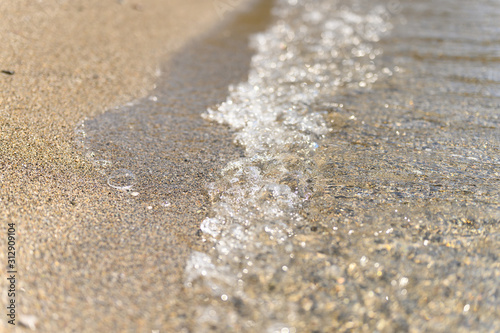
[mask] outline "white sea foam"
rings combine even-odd
[[[217,182],[210,185],[209,192],[213,203],[212,212],[201,224],[201,230],[206,240],[213,243],[212,250],[207,253],[195,252],[187,262],[185,286],[206,288],[206,295],[213,297],[239,298],[247,306],[258,308],[264,315],[263,326],[272,330],[287,318],[279,318],[272,305],[259,300],[257,284],[266,284],[278,272],[284,271],[292,257],[294,249],[290,239],[309,222],[301,213],[314,191],[315,165],[311,157],[329,130],[323,111],[315,105],[319,95],[329,95],[340,86],[366,87],[380,76],[372,61],[381,52],[373,45],[390,26],[383,21],[384,8],[376,7],[367,14],[358,14],[340,7],[328,0],[298,2],[281,0],[274,7],[275,23],[266,32],[253,36],[252,43],[257,52],[252,60],[248,81],[229,88],[229,97],[218,108],[210,109],[203,115],[207,119],[228,125],[236,131],[235,141],[245,149],[246,157],[227,164]],[[240,318],[242,314],[232,313],[226,316],[210,304],[210,311],[216,311],[220,318]],[[254,274],[259,277],[258,282],[248,282]]]

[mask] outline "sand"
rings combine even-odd
[[[147,91],[152,90],[159,61],[181,47],[186,40],[221,20],[210,3],[205,1],[173,1],[165,2],[152,0],[139,3],[127,1],[73,1],[69,2],[53,1],[40,2],[24,1],[14,3],[2,2],[0,9],[1,17],[0,22],[0,69],[16,73],[12,75],[2,74],[0,81],[0,94],[2,137],[2,158],[12,164],[27,163],[65,167],[76,157],[69,157],[72,143],[71,138],[76,121],[85,117],[91,117],[111,107],[145,95]]]
[[[212,141],[204,143],[208,153],[200,157],[198,164],[189,162],[199,151],[187,151],[182,156],[175,152],[166,153],[180,174],[204,167],[196,178],[180,182],[186,185],[182,191],[161,192],[161,200],[172,203],[167,211],[159,205],[150,206],[143,193],[137,197],[109,187],[100,171],[75,143],[75,128],[81,120],[94,118],[107,110],[148,95],[155,88],[161,68],[167,71],[169,62],[178,63],[183,56],[171,59],[194,36],[209,31],[222,22],[211,1],[94,1],[24,1],[0,4],[0,84],[0,210],[2,235],[0,261],[6,263],[6,245],[7,223],[15,222],[17,231],[17,331],[33,328],[41,332],[77,332],[172,331],[182,326],[186,312],[177,296],[180,291],[185,262],[191,251],[199,223],[205,214],[207,202],[203,187],[224,161],[220,156],[239,154],[239,150],[231,144],[231,135],[226,128],[208,125],[198,116],[209,103],[223,100],[228,84],[245,77],[251,51],[241,48],[236,74],[223,74],[215,91],[204,88],[209,98],[178,123],[186,125],[192,119],[199,125],[195,129],[213,135]],[[246,33],[226,27],[217,38],[207,41],[216,44],[231,37],[246,45],[246,40],[239,38]],[[139,190],[149,188],[149,199],[160,196],[152,183],[138,184]],[[7,303],[7,281],[1,278],[1,306]],[[2,317],[0,331],[12,329]],[[185,85],[200,77],[186,75]],[[210,84],[211,72],[205,72],[205,85]],[[169,80],[161,89],[168,96]],[[193,135],[188,135],[181,140],[193,139]],[[193,58],[198,53],[191,48]],[[180,62],[186,67],[190,61]]]

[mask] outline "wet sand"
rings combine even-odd
[[[241,153],[231,143],[231,134],[225,127],[212,126],[198,116],[207,106],[224,100],[228,84],[239,82],[246,75],[251,52],[247,47],[246,35],[264,26],[270,4],[260,6],[250,15],[237,17],[234,22],[217,27],[222,22],[210,2],[149,1],[139,4],[128,1],[101,3],[97,1],[35,4],[27,1],[10,6],[1,3],[0,38],[3,46],[0,51],[0,69],[8,72],[0,74],[0,124],[1,128],[0,187],[2,233],[6,236],[6,223],[15,221],[17,230],[17,329],[31,325],[41,332],[82,332],[165,331],[178,330],[185,320],[185,310],[179,296],[185,263],[207,204],[204,186],[226,160]],[[154,176],[147,178],[138,173],[137,196],[108,187],[106,172],[95,165],[94,160],[85,157],[86,150],[79,146],[75,129],[81,120],[94,118],[108,109],[139,98],[138,108],[152,107],[145,121],[150,125],[168,112],[165,123],[172,132],[152,150],[141,146],[136,151],[144,156],[157,154],[163,145],[174,144],[176,148],[161,152],[163,161],[170,167],[169,182],[161,184]],[[98,117],[94,140],[106,140],[105,132],[99,133],[99,124],[119,124],[120,114],[129,120],[147,110],[123,108]],[[140,98],[149,94],[161,96],[157,103],[140,102]],[[6,281],[0,282],[2,306],[7,302]],[[158,67],[162,67],[164,83],[157,82]],[[108,152],[124,163],[120,150]],[[185,44],[195,36],[207,31],[206,36]],[[149,166],[159,165],[162,160],[148,160]],[[5,320],[1,320],[0,330],[9,329]],[[0,260],[6,263],[6,251],[1,251]]]

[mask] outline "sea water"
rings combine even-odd
[[[220,178],[208,188],[212,204],[211,212],[201,223],[202,239],[212,247],[207,252],[194,252],[186,266],[185,286],[194,300],[194,331],[311,332],[495,331],[500,329],[499,311],[500,251],[499,165],[500,47],[500,5],[495,2],[438,1],[386,2],[360,1],[351,2],[323,0],[311,1],[281,0],[275,4],[273,25],[263,33],[254,35],[251,42],[255,51],[247,81],[229,87],[227,101],[204,112],[204,119],[228,125],[235,131],[234,142],[245,150],[245,157],[229,162],[220,172]]]
[[[205,48],[176,68],[191,72],[190,80],[174,83],[183,87],[183,95],[171,97],[174,86],[160,87],[156,96],[83,123],[77,133],[87,155],[102,171],[105,184],[118,191],[129,191],[151,206],[170,210],[182,203],[176,196],[199,191],[200,178],[212,180],[204,190],[209,199],[209,210],[198,222],[198,250],[191,253],[184,266],[183,289],[178,301],[186,311],[178,327],[179,331],[216,332],[500,332],[500,261],[500,147],[499,114],[500,96],[500,5],[494,0],[389,1],[277,0],[272,8],[272,23],[264,32],[253,34],[248,43],[253,50],[247,77],[222,87],[225,81],[199,79],[195,73],[221,67],[199,60]],[[246,46],[246,41],[230,40],[216,61]],[[209,77],[224,77],[222,70],[211,70]],[[224,96],[214,97],[221,88]],[[231,131],[234,144],[224,127]],[[227,70],[242,70],[240,65]]]

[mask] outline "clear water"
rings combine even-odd
[[[229,162],[209,191],[213,204],[211,213],[201,224],[204,240],[213,246],[208,252],[194,252],[187,265],[185,285],[197,300],[195,331],[228,330],[264,332],[347,331],[385,332],[418,331],[496,331],[500,329],[499,310],[499,188],[499,55],[500,6],[494,2],[473,3],[456,1],[398,3],[303,1],[279,1],[274,9],[275,24],[263,34],[255,35],[252,41],[256,53],[252,60],[248,81],[230,87],[227,101],[203,114],[206,119],[229,125],[235,132],[235,142],[244,148],[246,157]]]
[[[192,75],[178,85],[189,87],[183,95],[171,97],[169,85],[161,88],[164,94],[84,123],[78,132],[85,151],[102,170],[109,186],[143,196],[169,209],[179,204],[175,194],[195,193],[193,197],[202,198],[199,178],[213,180],[205,191],[211,200],[208,214],[199,221],[199,252],[194,250],[184,266],[184,290],[178,295],[180,307],[189,309],[178,325],[179,330],[198,332],[500,332],[500,170],[500,38],[500,4],[494,0],[466,1],[382,1],[276,0],[271,26],[264,32],[252,36],[250,43],[254,51],[247,77],[239,82],[222,81],[222,88]],[[179,69],[200,66],[200,71],[213,66],[188,57]],[[222,146],[229,137],[223,126],[230,127],[237,148]],[[222,53],[242,47],[231,39]],[[189,98],[193,92],[203,97],[203,103]],[[211,75],[224,76],[223,71],[214,70]],[[213,170],[224,160],[223,170]]]

